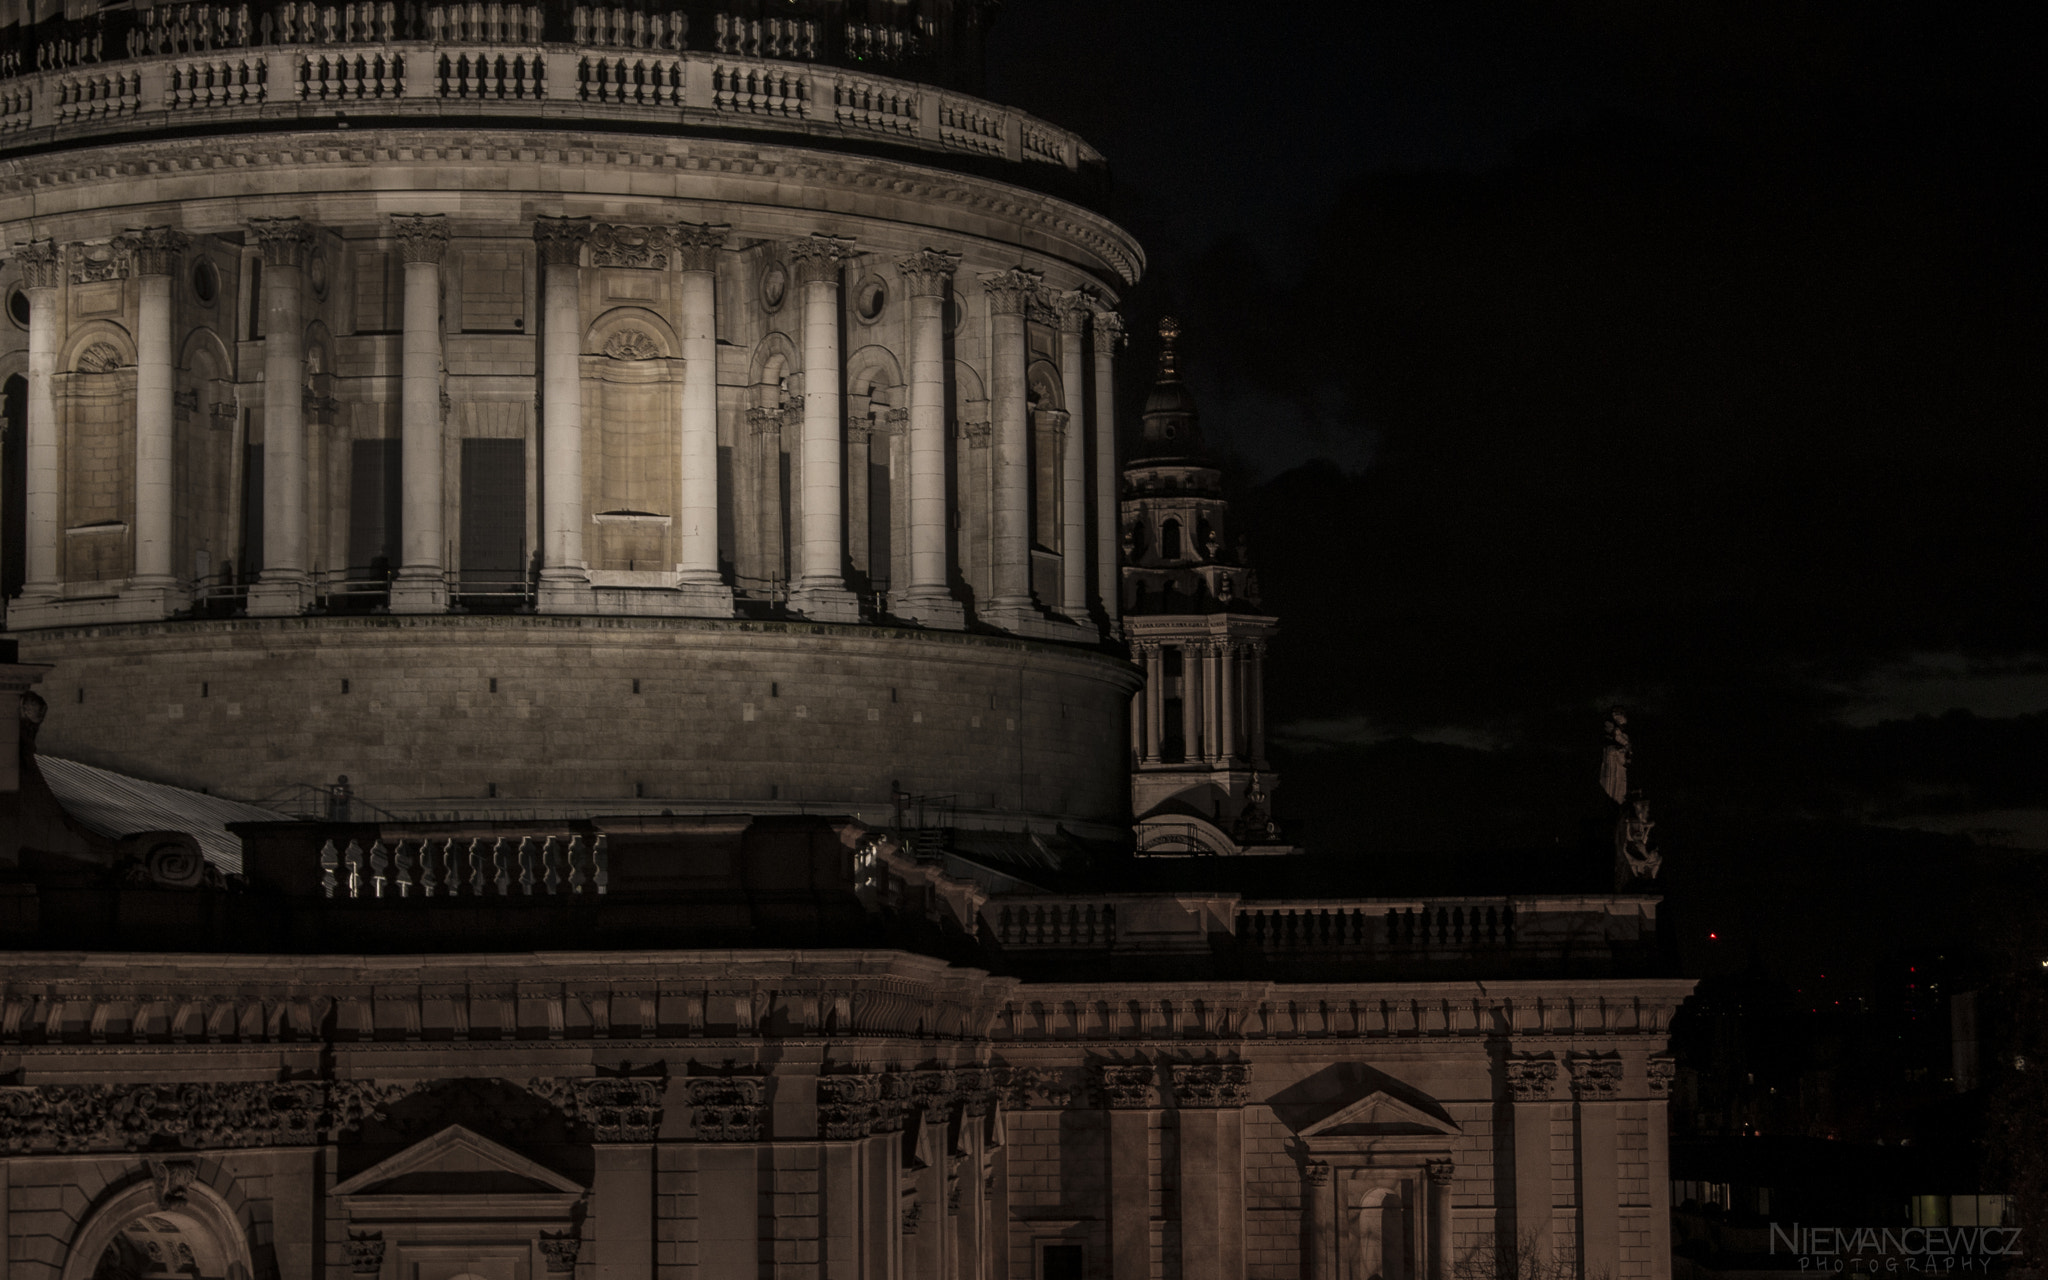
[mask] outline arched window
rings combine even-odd
[[[1180,559],[1182,555],[1182,532],[1180,523],[1177,519],[1169,518],[1162,523],[1160,530],[1160,557],[1164,560],[1171,561]]]

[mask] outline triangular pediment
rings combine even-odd
[[[446,1194],[523,1192],[581,1194],[585,1187],[461,1125],[452,1125],[335,1186],[330,1195]]]
[[[1340,1107],[1297,1131],[1303,1138],[1408,1134],[1457,1134],[1462,1131],[1455,1121],[1439,1110],[1405,1100],[1383,1090],[1375,1090]]]

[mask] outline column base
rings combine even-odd
[[[425,614],[446,612],[449,606],[449,596],[444,576],[438,571],[430,571],[414,574],[402,570],[389,586],[388,609],[391,614]]]
[[[537,611],[544,614],[587,614],[597,612],[596,596],[586,572],[581,569],[543,570],[538,586]]]
[[[151,619],[167,618],[190,605],[189,593],[178,588],[174,580],[165,577],[158,579],[132,579],[128,587],[121,592],[119,598],[124,614]]]
[[[248,616],[297,616],[304,613],[313,601],[312,584],[301,574],[271,578],[267,573],[249,588],[245,608]]]
[[[853,592],[838,584],[800,584],[789,592],[788,607],[810,621],[842,623],[858,623],[861,619],[859,599]]]
[[[949,630],[964,630],[966,625],[965,609],[959,601],[939,590],[928,594],[906,596],[900,600],[893,611],[900,616],[921,626]]]
[[[681,598],[683,616],[726,618],[733,616],[735,609],[734,596],[731,588],[715,576],[708,580],[697,580],[679,575],[675,590]]]

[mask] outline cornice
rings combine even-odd
[[[250,216],[289,209],[295,197],[365,198],[365,223],[380,220],[376,205],[390,189],[394,169],[417,164],[432,175],[451,163],[499,163],[539,173],[571,166],[582,180],[578,190],[553,193],[563,204],[601,215],[620,199],[649,200],[650,173],[724,175],[760,187],[757,198],[706,197],[679,190],[654,199],[700,200],[734,212],[752,206],[784,209],[793,214],[902,223],[901,200],[925,200],[954,218],[962,208],[1016,224],[1028,233],[1010,242],[1044,253],[1033,233],[1064,239],[1100,261],[1125,284],[1135,283],[1145,266],[1143,251],[1129,234],[1098,214],[1056,196],[908,160],[842,156],[781,145],[757,145],[721,138],[661,138],[624,135],[386,129],[361,131],[339,145],[332,131],[111,142],[0,160],[0,211],[7,211],[8,197],[31,197],[12,218],[0,213],[0,227],[17,220],[31,222],[38,237],[52,220],[43,201],[53,189],[104,183],[121,188],[118,215],[134,219],[134,203],[170,208],[199,206],[204,214],[182,225],[188,235],[238,231]],[[138,197],[135,183],[231,171],[241,175],[274,170],[289,176],[275,192],[227,197],[185,190]],[[791,184],[879,196],[897,208],[868,211],[782,203]],[[465,213],[484,192],[449,191],[424,176],[407,202],[419,213]],[[373,166],[382,189],[366,194],[358,184],[312,185],[325,166]],[[73,196],[66,202],[79,218],[94,215]],[[25,228],[2,238],[31,239]],[[607,171],[618,171],[617,182],[604,182]]]

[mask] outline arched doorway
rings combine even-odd
[[[180,1185],[181,1177],[158,1170],[153,1179],[129,1186],[89,1215],[80,1228],[62,1272],[62,1280],[250,1280],[252,1266],[247,1236],[234,1211],[218,1193],[200,1183]]]

